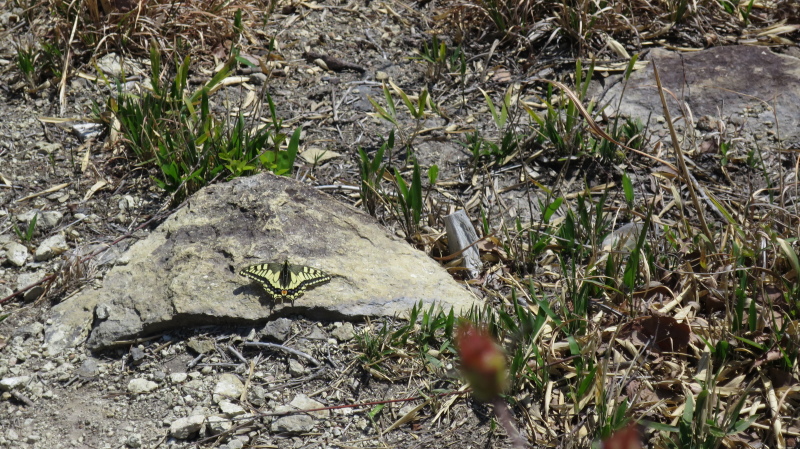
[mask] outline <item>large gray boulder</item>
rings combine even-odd
[[[355,209],[294,180],[266,173],[204,188],[146,238],[133,244],[106,276],[100,289],[89,288],[53,308],[51,324],[45,330],[45,343],[50,354],[88,339],[89,348],[101,349],[139,337],[180,327],[214,324],[255,325],[274,318],[278,314],[300,313],[312,319],[329,320],[355,320],[365,317],[404,315],[418,301],[429,304],[435,301],[446,309],[453,307],[460,312],[476,304],[476,299],[435,262],[403,241],[389,235],[369,217]],[[293,303],[275,303],[260,286],[237,274],[242,267],[262,262],[281,261],[288,258],[291,263],[313,266],[332,275],[332,281],[311,289]]]

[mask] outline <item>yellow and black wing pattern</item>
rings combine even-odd
[[[253,265],[241,270],[239,274],[261,283],[264,288],[275,300],[280,301],[288,300],[292,302],[304,294],[306,289],[330,281],[331,277],[327,273],[311,267],[299,265],[290,265],[288,260],[283,263],[273,263]]]

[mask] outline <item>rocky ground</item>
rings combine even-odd
[[[0,9],[0,26],[9,38],[0,49],[0,230],[0,447],[27,448],[211,447],[503,447],[511,444],[497,429],[486,406],[454,396],[430,399],[437,405],[414,409],[425,401],[398,402],[381,409],[370,402],[415,397],[441,386],[421,384],[411,372],[399,371],[383,378],[360,363],[354,337],[359,332],[376,333],[379,324],[310,321],[301,316],[277,319],[264,325],[169,330],[116,349],[94,353],[81,346],[50,354],[43,345],[51,307],[83,288],[94,288],[132,240],[146,236],[170,210],[170,197],[151,182],[152,171],[139,167],[129,153],[106,138],[88,143],[77,136],[71,125],[88,121],[94,104],[106,105],[115,88],[74,72],[66,81],[63,113],[57,82],[29,90],[15,69],[15,44],[31,32],[15,2],[5,1]],[[278,29],[284,61],[268,83],[280,115],[294,125],[304,126],[303,150],[314,152],[322,147],[335,157],[316,165],[311,153],[298,159],[296,177],[311,185],[358,185],[357,147],[374,151],[392,127],[367,115],[375,111],[368,98],[382,98],[381,81],[389,79],[413,96],[429,85],[444,114],[427,117],[420,125],[405,120],[404,127],[418,126],[414,147],[420,164],[441,169],[434,202],[442,210],[468,205],[474,219],[481,215],[476,203],[496,212],[490,219],[496,224],[511,217],[537,218],[526,189],[515,188],[528,167],[542,184],[568,179],[564,192],[583,190],[581,173],[593,173],[590,187],[620,180],[620,169],[577,164],[568,170],[552,155],[499,169],[490,176],[475,169],[472,156],[457,140],[470,129],[491,130],[495,125],[478,88],[478,79],[491,79],[498,99],[508,86],[507,73],[519,80],[554,74],[548,67],[526,71],[507,62],[484,64],[486,46],[464,44],[474,57],[466,87],[449,91],[430,79],[429,66],[409,58],[429,38],[431,6],[368,3],[355,6],[304,4],[272,16],[266,32],[258,28],[248,35],[244,51],[258,56]],[[764,172],[789,176],[792,168],[786,152],[780,151],[774,125],[764,123],[773,112],[767,107],[747,113],[701,114],[709,122],[692,138],[713,143],[695,162],[708,182],[755,191],[764,186]],[[240,70],[245,81],[229,86],[214,101],[217,108],[242,104],[267,81],[262,74],[252,75]],[[717,136],[726,123],[733,146],[728,167],[720,168]],[[325,69],[309,52],[331,55],[350,64],[339,71]],[[193,86],[206,79],[214,66],[210,57],[193,70]],[[147,59],[131,56],[126,74],[147,75]],[[565,435],[538,435],[536,440],[548,446],[570,447]],[[748,166],[747,157],[755,146],[765,154],[763,167]],[[285,411],[343,404],[353,407],[283,415]],[[445,363],[440,369],[441,378],[457,381],[454,367]],[[348,191],[332,191],[340,200],[353,204],[358,200]],[[668,138],[663,126],[653,125],[653,142]],[[103,59],[109,77],[114,75],[115,58]],[[89,263],[79,263],[81,256],[101,250]],[[248,346],[254,342],[274,342],[282,347]],[[21,295],[9,298],[10,294],[44,280]],[[403,417],[409,419],[390,432],[386,429]],[[647,180],[647,167],[638,165],[640,179]],[[598,78],[598,95],[610,81]],[[71,123],[60,123],[51,117],[72,117]],[[28,236],[28,225],[36,215],[36,224]],[[129,233],[133,238],[108,246]],[[788,85],[783,93],[797,95]]]

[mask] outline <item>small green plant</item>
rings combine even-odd
[[[677,0],[674,4],[674,10],[671,18],[673,23],[676,25],[680,24],[683,20],[689,8],[690,3],[689,0]]]
[[[64,55],[58,45],[44,40],[40,42],[41,50],[40,54],[42,61],[41,67],[43,72],[44,73],[55,78],[61,78],[62,74],[62,67],[64,59]]]
[[[17,58],[16,56],[17,67],[28,85],[32,89],[36,88],[37,84],[37,77],[35,64],[37,53],[32,46],[25,46],[21,44],[17,44]]]
[[[635,206],[634,203],[635,198],[633,186],[630,176],[626,173],[623,173],[622,180],[622,185],[626,203],[629,209],[633,210]]]
[[[467,148],[472,152],[474,164],[477,166],[481,161],[485,161],[489,165],[496,164],[500,166],[507,164],[512,158],[518,146],[518,139],[516,134],[510,130],[504,133],[502,140],[498,143],[480,137],[479,133],[477,130],[471,135],[467,135],[466,141],[460,144]]]
[[[473,154],[473,162],[476,167],[481,163],[501,166],[510,162],[519,148],[520,137],[510,119],[511,90],[509,89],[505,94],[499,106],[494,103],[487,92],[482,91],[486,103],[493,120],[501,136],[498,142],[482,137],[477,129],[471,134],[467,134],[465,142],[458,142]]]
[[[190,59],[188,57],[176,65],[176,73],[171,82],[162,79],[160,55],[154,43],[150,52],[152,75],[152,92],[146,92],[140,97],[130,95],[119,86],[117,96],[109,105],[121,123],[123,132],[131,149],[143,165],[156,167],[160,173],[152,178],[158,186],[174,195],[174,202],[178,202],[200,188],[217,179],[229,179],[266,169],[280,175],[290,175],[299,147],[300,129],[295,129],[291,137],[284,133],[282,121],[278,117],[275,105],[267,92],[266,98],[272,120],[271,127],[258,128],[254,133],[240,114],[232,123],[218,120],[209,108],[209,95],[215,90],[237,61],[239,56],[234,55],[206,85],[191,94],[186,94]]]
[[[427,116],[429,110],[438,114],[438,109],[436,105],[430,97],[427,89],[423,88],[417,98],[415,103],[400,87],[389,81],[393,91],[400,97],[409,114],[416,124],[410,131],[406,131],[407,127],[402,124],[393,96],[386,83],[383,84],[384,99],[386,103],[385,107],[380,105],[376,100],[370,97],[369,100],[377,112],[370,115],[387,121],[393,125],[398,132],[398,136],[403,146],[407,151],[407,157],[409,157],[413,146],[413,141],[422,126],[424,120]],[[391,163],[393,155],[389,154],[389,162]]]
[[[604,387],[600,394],[601,398],[597,402],[598,427],[597,436],[599,440],[605,440],[609,438],[616,432],[625,427],[630,421],[628,414],[631,405],[627,397],[622,396],[617,388],[608,389]]]
[[[467,66],[465,56],[460,47],[449,49],[445,43],[439,40],[438,36],[434,35],[430,42],[424,42],[422,47],[418,52],[418,57],[411,58],[423,61],[428,65],[427,75],[431,82],[436,83],[445,72],[449,74],[458,73],[463,84]]]
[[[573,411],[576,415],[581,413],[583,406],[588,402],[583,399],[592,392],[595,385],[598,366],[593,356],[586,354],[586,346],[578,343],[575,337],[570,335],[567,339],[571,355],[574,356],[573,363],[575,370],[575,377],[574,382],[569,385],[570,395],[573,405]]]
[[[609,134],[617,141],[624,143],[628,147],[635,149],[641,148],[644,142],[643,132],[644,126],[640,119],[625,118],[625,123],[619,126],[619,116],[617,116],[611,125]],[[598,156],[603,164],[618,164],[625,160],[625,154],[619,146],[612,142],[605,139],[596,140],[590,138],[593,148],[592,153]]]
[[[394,145],[394,130],[392,130],[389,135],[388,139],[380,146],[372,161],[362,148],[358,148],[360,160],[359,168],[361,181],[360,190],[362,203],[364,207],[370,215],[375,216],[380,199],[380,184],[386,169],[383,163],[384,154],[387,149],[391,152]]]
[[[412,307],[408,319],[405,324],[392,331],[385,323],[378,331],[364,332],[356,334],[356,343],[360,350],[360,359],[367,366],[380,372],[389,371],[384,365],[393,358],[409,358],[405,355],[414,355],[413,359],[427,366],[440,369],[442,365],[440,358],[453,355],[455,351],[453,347],[455,316],[453,310],[445,312],[433,304],[426,310],[422,301]],[[432,350],[436,351],[440,357],[435,356]]]
[[[749,18],[754,4],[754,0],[750,0],[745,7],[743,11],[740,6],[741,0],[719,0],[720,6],[729,14],[735,17],[739,17],[739,12],[746,25],[749,21]]]
[[[452,341],[454,336],[453,332],[455,321],[455,317],[452,307],[448,313],[444,313],[444,311],[435,309],[436,305],[432,303],[429,310],[423,313],[417,330],[414,334],[413,339],[422,356],[426,358],[426,363],[431,366],[438,367],[442,367],[440,359],[430,355],[428,350],[433,349],[440,353],[450,354],[454,353]],[[416,317],[423,305],[421,301],[416,308],[417,311],[412,310],[411,316]]]
[[[413,165],[412,180],[410,185],[405,182],[399,171],[395,169],[395,184],[398,196],[395,206],[396,213],[406,234],[406,238],[413,239],[418,232],[423,209],[422,190],[422,184],[419,164],[415,160]]]
[[[670,426],[658,423],[647,423],[650,427],[669,433],[678,434],[671,438],[665,438],[666,447],[672,449],[715,449],[721,446],[723,440],[744,431],[757,420],[759,416],[755,415],[745,419],[740,419],[740,413],[747,397],[743,392],[736,401],[727,405],[719,400],[718,396],[714,392],[716,383],[712,382],[704,382],[702,389],[695,397],[691,391],[686,390],[686,400],[682,414],[677,426]]]
[[[17,67],[26,83],[30,89],[36,89],[41,82],[49,77],[61,77],[61,66],[63,63],[63,56],[57,45],[46,41],[41,41],[38,46],[31,43],[16,43],[16,49],[17,53],[16,58]]]
[[[550,380],[549,371],[545,368],[546,362],[546,354],[542,354],[539,347],[541,333],[548,318],[547,314],[549,307],[544,301],[538,300],[539,309],[536,314],[528,308],[522,306],[516,298],[516,290],[512,290],[512,301],[514,305],[510,312],[502,309],[497,311],[497,319],[490,328],[497,329],[497,333],[513,342],[513,348],[510,352],[509,376],[512,391],[522,391],[530,387],[540,394],[544,392]],[[533,283],[529,283],[529,289],[532,298],[536,298],[537,294]]]
[[[563,202],[563,196],[553,199],[549,196],[545,199],[537,199],[542,219],[536,223],[531,223],[525,227],[518,217],[515,222],[515,235],[504,228],[507,243],[505,247],[510,259],[514,263],[513,267],[517,273],[524,276],[535,271],[536,262],[553,239],[552,230],[550,223],[551,218],[560,207]],[[548,196],[552,193],[548,191]]]
[[[510,100],[512,89],[508,89],[505,94],[499,111],[498,110],[488,93],[481,89],[485,100],[489,109],[494,122],[498,130],[502,131],[506,126],[509,114]]]
[[[586,130],[586,125],[582,120],[578,111],[582,106],[578,104],[569,96],[560,97],[558,104],[566,104],[564,108],[555,106],[552,84],[548,84],[547,90],[543,102],[547,109],[543,117],[522,103],[530,117],[539,127],[538,132],[543,139],[551,144],[560,156],[571,156],[582,152],[588,141]],[[587,96],[587,92],[593,73],[594,65],[590,66],[585,75],[583,71],[581,62],[577,60],[575,74],[576,98],[583,102]],[[595,104],[591,103],[584,108],[592,115]]]
[[[361,332],[356,333],[354,338],[357,346],[360,350],[359,358],[364,364],[372,366],[379,366],[382,361],[395,353],[396,349],[393,346],[397,343],[392,340],[392,333],[390,327],[384,322],[380,329]]]
[[[558,258],[563,276],[563,287],[565,292],[561,306],[561,313],[566,319],[566,332],[570,335],[582,336],[585,331],[591,298],[599,294],[601,287],[595,280],[585,278],[582,268],[591,255],[596,261],[598,248],[603,236],[608,233],[611,221],[604,210],[608,192],[606,192],[594,203],[590,195],[578,195],[576,207],[567,211],[555,235],[556,240],[560,247]]]
[[[731,142],[720,142],[719,146],[721,157],[720,164],[723,168],[728,165],[729,159],[729,153],[731,146]]]
[[[32,239],[35,232],[36,225],[38,217],[38,213],[33,216],[26,229],[24,233],[18,228],[16,224],[13,224],[13,228],[15,233],[18,237],[23,243],[29,243]]]

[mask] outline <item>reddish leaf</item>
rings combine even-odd
[[[461,371],[473,389],[475,395],[479,400],[486,401],[493,400],[502,392],[505,386],[506,374],[506,368],[505,355],[486,330],[476,328],[470,323],[465,321],[459,324],[457,332],[456,345],[461,361]]]
[[[634,424],[629,424],[627,427],[616,432],[602,443],[602,449],[642,449],[641,436],[637,426]]]

